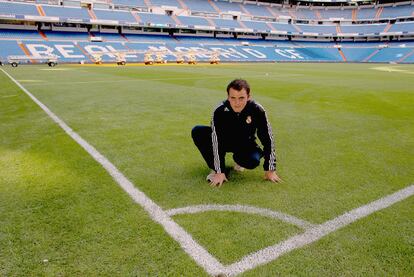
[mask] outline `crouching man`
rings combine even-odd
[[[270,181],[275,182],[282,181],[276,173],[276,161],[274,141],[271,126],[264,109],[260,104],[251,99],[250,94],[250,87],[246,80],[236,79],[231,82],[227,87],[227,100],[224,101],[214,110],[210,128],[209,126],[195,126],[192,130],[192,138],[207,164],[212,171],[207,177],[207,181],[209,181],[211,186],[216,186],[220,187],[227,179],[225,171],[225,156],[228,152],[233,153],[233,158],[236,164],[234,168],[237,172],[246,169],[255,169],[260,163],[260,159],[264,156],[264,162],[263,167],[265,172],[264,178]],[[264,148],[263,150],[256,144],[256,133]]]

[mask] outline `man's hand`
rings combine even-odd
[[[265,174],[264,179],[268,180],[272,182],[280,182],[282,181],[280,177],[277,175],[275,171],[265,171]]]
[[[215,173],[210,183],[210,186],[214,187],[221,187],[222,184],[226,181],[228,181],[224,173]]]

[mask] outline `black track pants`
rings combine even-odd
[[[208,166],[210,168],[214,170],[214,161],[212,145],[212,131],[211,127],[207,126],[203,126],[197,125],[192,130],[192,136],[194,143],[197,147],[202,155]],[[263,156],[263,151],[258,147],[246,147],[241,149],[235,150],[220,149],[220,154],[221,160],[224,160],[224,156],[226,152],[232,152],[234,161],[239,165],[245,168],[250,169],[254,169],[260,164],[260,160]],[[223,173],[225,168],[222,168]]]

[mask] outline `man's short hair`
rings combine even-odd
[[[240,91],[244,88],[247,93],[248,96],[250,93],[250,87],[247,81],[242,79],[235,79],[228,84],[227,89],[227,93],[229,94],[230,87],[231,88],[235,90]]]

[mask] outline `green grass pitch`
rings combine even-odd
[[[220,65],[174,66],[131,66],[121,67],[60,65],[53,69],[39,65],[4,69],[107,158],[142,191],[165,210],[199,204],[241,204],[283,212],[315,224],[319,224],[408,186],[414,184],[414,65],[336,64],[224,64]],[[207,275],[156,222],[119,187],[103,168],[56,124],[4,74],[0,71],[0,276],[203,276]],[[269,263],[245,272],[242,276],[414,276],[414,196],[375,213],[302,248],[292,251]],[[285,182],[274,184],[264,181],[262,167],[241,173],[231,173],[230,180],[219,189],[209,187],[205,178],[209,171],[191,140],[190,131],[195,124],[208,125],[213,108],[226,97],[225,87],[233,78],[245,78],[251,83],[253,98],[265,107],[275,133],[278,173]],[[284,222],[255,215],[227,212],[210,211],[202,213],[172,216],[175,220],[223,264],[230,264],[251,253],[300,233],[300,229]],[[232,167],[233,161],[228,154],[227,165]]]

